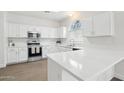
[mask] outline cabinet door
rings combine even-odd
[[[46,27],[42,27],[41,30],[41,38],[49,38],[49,29]]]
[[[26,62],[28,59],[28,52],[27,48],[19,48],[18,56],[20,64],[22,62]]]
[[[43,58],[44,58],[48,57],[46,55],[51,53],[55,53],[58,52],[58,48],[55,46],[43,46],[42,49],[42,54]]]
[[[55,28],[50,28],[50,32],[49,30],[50,35],[49,33],[50,38],[58,38],[57,35],[57,29]]]
[[[9,23],[8,24],[8,37],[19,37],[20,29],[20,28],[19,24]]]
[[[7,64],[19,63],[18,62],[18,49],[16,48],[8,48],[8,59]]]
[[[43,46],[42,49],[42,57],[44,58],[48,57],[46,56],[48,52],[48,51],[47,47]]]
[[[28,34],[27,36],[29,26],[28,25],[24,25],[20,24],[20,37],[28,37]]]
[[[43,46],[42,48],[42,52],[43,58],[46,58],[47,56],[47,54],[52,53],[53,53],[54,50],[53,49],[51,46]]]
[[[57,28],[49,27],[44,27],[40,28],[41,30],[41,38],[58,38],[58,37],[57,34],[58,36],[57,32]]]
[[[92,36],[94,34],[93,31],[93,21],[92,17],[89,17],[87,18],[86,19],[82,21],[83,34],[85,36]]]
[[[97,36],[111,35],[111,13],[107,12],[104,13],[100,14],[99,14],[93,17],[93,27],[94,35]]]
[[[57,64],[55,64],[57,63],[48,58],[48,81],[61,81],[62,79],[62,68]]]
[[[66,71],[64,70],[62,70],[62,81],[79,81],[79,80]]]
[[[40,35],[41,37],[42,27],[38,26],[36,26],[36,27],[36,33],[37,31]]]
[[[58,28],[58,34],[59,38],[66,38],[67,36],[67,28],[65,27],[62,27]]]

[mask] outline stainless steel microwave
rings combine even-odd
[[[40,38],[40,33],[36,32],[30,32],[29,30],[28,34],[28,38]]]

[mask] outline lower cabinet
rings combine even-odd
[[[7,57],[8,55],[7,65],[10,64],[14,64],[24,62],[26,62],[28,58],[28,53],[27,48],[8,48],[8,53]]]
[[[114,76],[114,67],[115,66],[111,67],[108,69],[107,69],[103,72],[102,72],[89,80],[92,81],[107,81],[111,80]]]
[[[11,64],[18,63],[18,48],[8,48],[8,57],[7,64]]]
[[[28,57],[28,52],[27,48],[19,48],[18,51],[18,62],[23,62],[27,61]]]
[[[80,81],[72,75],[67,72],[68,71],[63,70],[62,73],[62,81]]]
[[[52,59],[48,58],[48,81],[77,81],[81,80],[79,79],[67,71],[62,67],[54,61]],[[114,76],[114,67],[115,66],[111,67],[103,71],[103,72],[98,73],[97,72],[95,76],[92,76],[92,77],[85,80],[83,81],[107,81],[111,80]]]
[[[62,79],[62,68],[59,66],[57,66],[59,65],[55,63],[55,62],[48,58],[48,81],[61,81]]]
[[[72,75],[66,71],[60,66],[55,62],[49,58],[48,59],[48,81],[77,81],[79,80]]]

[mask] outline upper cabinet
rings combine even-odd
[[[83,20],[82,24],[83,22],[83,35],[86,36],[92,36],[90,37],[95,36],[112,36],[113,34],[113,29],[114,31],[113,26],[114,24],[113,19],[114,21],[113,17],[113,13],[111,12],[103,12],[105,13],[98,14],[94,16],[88,18],[84,20]]]
[[[19,24],[9,23],[8,24],[8,37],[19,37],[20,29],[20,25]]]
[[[28,25],[20,24],[12,23],[8,23],[8,37],[21,38],[27,38],[28,37],[27,33],[29,32],[27,31],[31,31],[40,33],[42,39],[43,38],[65,38],[66,37],[66,33],[65,28],[62,27],[58,29],[57,27],[52,27],[38,26]]]
[[[38,27],[37,29],[38,33],[39,33],[41,34],[41,38],[58,38],[57,29],[58,28],[50,27]]]
[[[67,36],[67,28],[64,26],[60,27],[58,29],[58,34],[59,38],[66,38]]]
[[[19,35],[20,33],[19,37],[23,37],[27,38],[28,36],[27,31],[28,33],[29,28],[29,25],[24,25],[20,24],[20,30]]]
[[[91,17],[86,18],[85,21],[84,19],[82,23],[83,27],[83,35],[86,36],[92,36],[93,34],[93,18]]]
[[[8,37],[13,37],[18,38],[23,37],[27,37],[27,32],[29,28],[29,26],[27,25],[18,24],[14,23],[8,23]]]

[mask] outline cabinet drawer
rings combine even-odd
[[[18,48],[9,48],[8,51],[8,59],[7,64],[19,63],[18,62]]]

